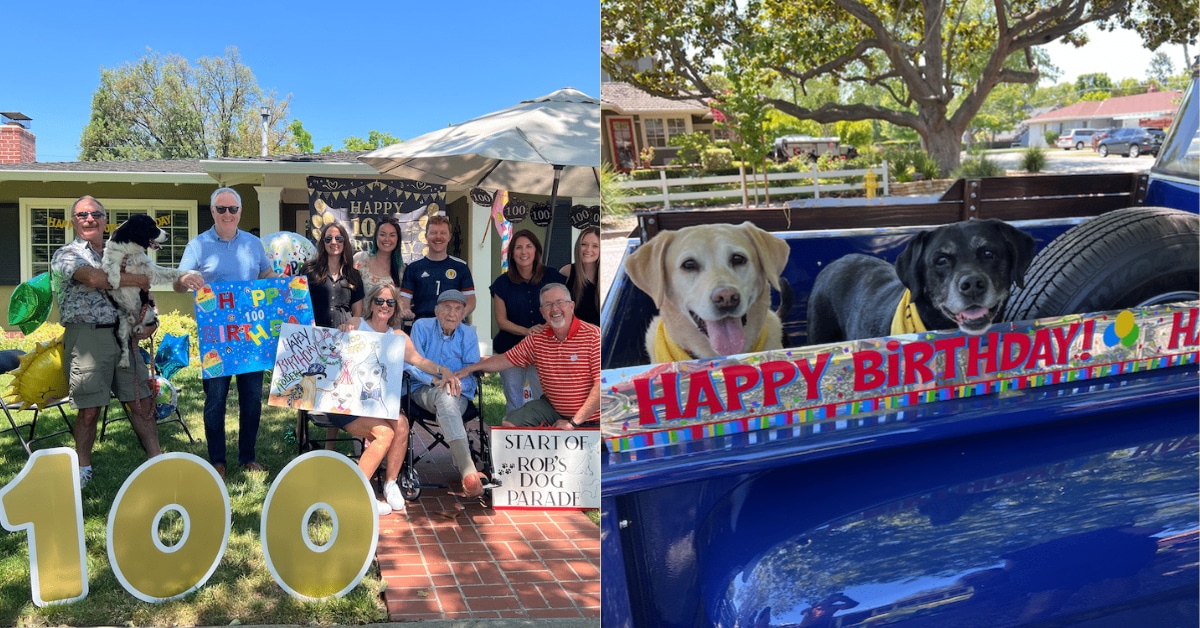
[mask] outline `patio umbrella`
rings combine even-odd
[[[600,101],[572,88],[564,88],[553,93],[397,144],[373,151],[358,158],[383,174],[445,185],[450,189],[465,190],[477,188],[550,196],[552,209],[558,196],[599,197],[600,137]]]

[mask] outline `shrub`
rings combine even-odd
[[[976,157],[975,156],[964,159],[960,166],[953,174],[953,178],[976,178],[1004,176],[1005,172],[998,164],[987,159],[986,154],[981,154]]]
[[[601,217],[628,215],[630,208],[627,201],[630,191],[619,186],[620,182],[624,181],[626,177],[615,170],[610,163],[605,162],[602,166],[600,179],[601,201]]]
[[[890,146],[884,150],[882,157],[889,162],[889,175],[895,182],[908,182],[913,180],[913,175],[918,173],[927,179],[937,179],[940,175],[940,168],[935,160],[929,155],[918,147],[913,145]]]
[[[731,150],[727,148],[719,148],[710,146],[703,151],[700,156],[700,162],[704,171],[715,171],[728,169],[733,167],[733,154]]]
[[[1022,152],[1021,164],[1021,168],[1027,172],[1032,173],[1037,173],[1042,171],[1045,167],[1047,158],[1044,150],[1039,147],[1029,147]]]
[[[1048,129],[1044,131],[1044,139],[1048,147],[1049,146],[1055,146],[1060,132]]]
[[[712,139],[707,133],[701,132],[687,133],[670,137],[670,145],[679,148],[676,156],[670,163],[676,165],[689,166],[695,164],[700,164],[704,151],[712,146]]]

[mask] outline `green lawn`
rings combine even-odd
[[[379,595],[384,586],[374,565],[358,587],[341,599],[307,603],[290,597],[274,581],[265,566],[259,532],[261,510],[271,481],[296,454],[296,445],[287,434],[294,424],[294,411],[265,406],[258,441],[258,459],[272,471],[267,477],[244,474],[236,464],[230,466],[227,482],[232,511],[232,528],[228,545],[220,565],[204,587],[182,599],[162,604],[143,603],[129,594],[119,584],[110,567],[104,538],[110,506],[126,477],[146,459],[128,422],[110,424],[106,439],[97,443],[93,456],[96,477],[82,492],[90,595],[83,601],[38,608],[32,603],[27,535],[0,530],[0,625],[226,625],[235,619],[243,624],[360,624],[386,620],[387,613]],[[180,391],[180,408],[197,442],[191,445],[177,424],[163,425],[159,431],[164,452],[189,452],[207,460],[203,436],[202,413],[203,396],[197,367],[188,367],[173,378]],[[25,453],[12,433],[0,434],[0,486],[12,480],[26,463]],[[497,425],[505,407],[496,376],[485,379],[486,412],[489,422]],[[235,394],[231,394],[227,426],[227,448],[235,460],[238,425]],[[37,449],[74,445],[69,434],[37,443]],[[39,433],[49,433],[62,423],[51,414],[39,421]],[[328,535],[318,527],[314,536]],[[169,540],[172,532],[166,530],[163,536]],[[0,383],[7,388],[7,376]]]

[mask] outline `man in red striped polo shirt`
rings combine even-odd
[[[569,289],[561,283],[549,283],[540,290],[541,312],[548,324],[543,331],[526,337],[517,345],[505,353],[491,356],[460,370],[457,375],[461,377],[478,371],[497,372],[507,368],[534,365],[542,383],[543,397],[533,400],[505,417],[502,425],[522,427],[548,426],[568,430],[599,419],[600,403],[600,328],[575,318]]]

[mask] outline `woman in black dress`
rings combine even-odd
[[[568,278],[566,284],[575,303],[575,317],[599,327],[600,311],[599,286],[600,232],[599,227],[588,227],[579,234],[574,251],[574,262],[562,267],[559,272]]]

